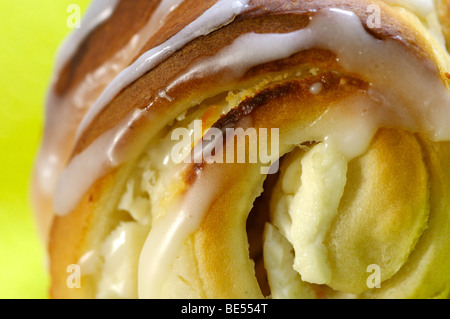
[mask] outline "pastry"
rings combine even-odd
[[[80,30],[75,31],[62,48],[48,97],[47,118],[42,148],[36,163],[34,182],[35,205],[44,240],[48,247],[52,298],[448,298],[450,287],[450,112],[449,1],[312,0],[308,1],[256,0],[173,0],[93,1]]]

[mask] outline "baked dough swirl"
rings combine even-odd
[[[175,0],[95,1],[86,15],[82,30],[75,32],[61,51],[48,99],[46,130],[35,170],[34,197],[44,241],[48,243],[52,298],[448,298],[450,291],[450,60],[448,52],[450,1],[313,0],[309,1],[253,0]],[[68,283],[68,266],[78,266],[81,285],[75,288]]]

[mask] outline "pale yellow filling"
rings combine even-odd
[[[428,193],[428,178],[418,143],[412,135],[388,130],[378,134],[369,151],[361,157],[348,162],[337,152],[319,143],[311,147],[297,148],[283,159],[279,180],[272,193],[271,202],[271,222],[266,229],[264,247],[265,264],[274,297],[278,295],[286,296],[286,291],[291,291],[289,281],[302,282],[298,289],[306,284],[320,290],[325,297],[355,297],[367,292],[376,294],[376,290],[407,268],[408,259],[426,226],[429,214]],[[290,261],[290,267],[281,267],[278,261],[282,259]],[[293,291],[289,298],[296,298],[298,291]]]

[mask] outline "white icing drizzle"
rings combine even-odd
[[[143,110],[136,110],[121,122],[122,123],[102,135],[97,139],[87,148],[82,152],[74,157],[61,175],[56,188],[54,202],[54,209],[56,214],[64,215],[70,212],[81,200],[83,196],[90,187],[108,168],[115,167],[123,161],[115,151],[116,145],[136,119],[142,116]]]
[[[77,136],[79,137],[82,133],[99,113],[120,91],[156,66],[182,47],[196,38],[208,34],[233,20],[235,16],[243,12],[247,7],[249,0],[218,0],[217,3],[207,10],[199,17],[166,42],[150,50],[144,54],[130,66],[119,74],[108,86],[99,98],[95,103],[81,123]]]
[[[150,38],[160,29],[169,14],[179,6],[183,0],[162,0],[157,8],[145,26],[134,35],[126,45],[95,70],[85,76],[82,82],[68,93],[61,97],[56,94],[53,87],[49,90],[47,100],[46,125],[42,146],[36,163],[35,190],[41,193],[38,197],[44,197],[51,198],[54,194],[58,181],[72,150],[77,128],[86,112],[94,103],[103,90],[117,74],[127,66]],[[60,49],[56,64],[53,82],[55,82],[63,67],[77,51],[80,45],[94,29],[109,18],[117,7],[118,0],[95,0],[86,13],[81,24],[81,28],[72,33],[67,39]],[[42,210],[54,209],[49,207]]]
[[[173,208],[164,216],[160,218],[153,224],[142,250],[139,263],[138,274],[138,280],[139,298],[160,298],[161,289],[169,273],[170,266],[187,238],[198,228],[203,218],[203,214],[209,207],[218,190],[215,186],[217,175],[211,180],[207,178],[202,178],[191,187],[181,205],[175,204]]]
[[[87,101],[85,92],[86,88],[91,87],[92,81],[89,75],[86,80],[87,85],[81,85],[74,95],[73,101],[68,101],[55,95],[53,86],[49,91],[47,99],[46,122],[45,132],[41,149],[36,165],[36,180],[37,186],[42,193],[47,196],[52,196],[60,173],[71,150],[70,135],[73,135],[76,130],[77,122],[81,120],[82,114],[73,113],[73,109],[69,104],[73,103],[76,109],[82,109],[84,105]],[[108,19],[114,11],[119,1],[117,0],[94,0],[83,17],[80,27],[70,34],[61,46],[56,59],[53,82],[55,82],[60,74],[62,69],[78,49],[81,44],[93,30]],[[96,75],[92,79],[97,80]]]

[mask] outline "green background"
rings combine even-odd
[[[48,297],[48,278],[45,265],[45,253],[34,222],[33,210],[29,200],[30,177],[34,159],[39,145],[42,131],[45,97],[52,71],[55,55],[59,45],[66,35],[72,31],[67,25],[67,20],[72,12],[68,13],[66,8],[71,4],[78,4],[83,13],[90,0],[0,0],[0,7],[0,125],[0,262],[0,299],[31,299]]]

